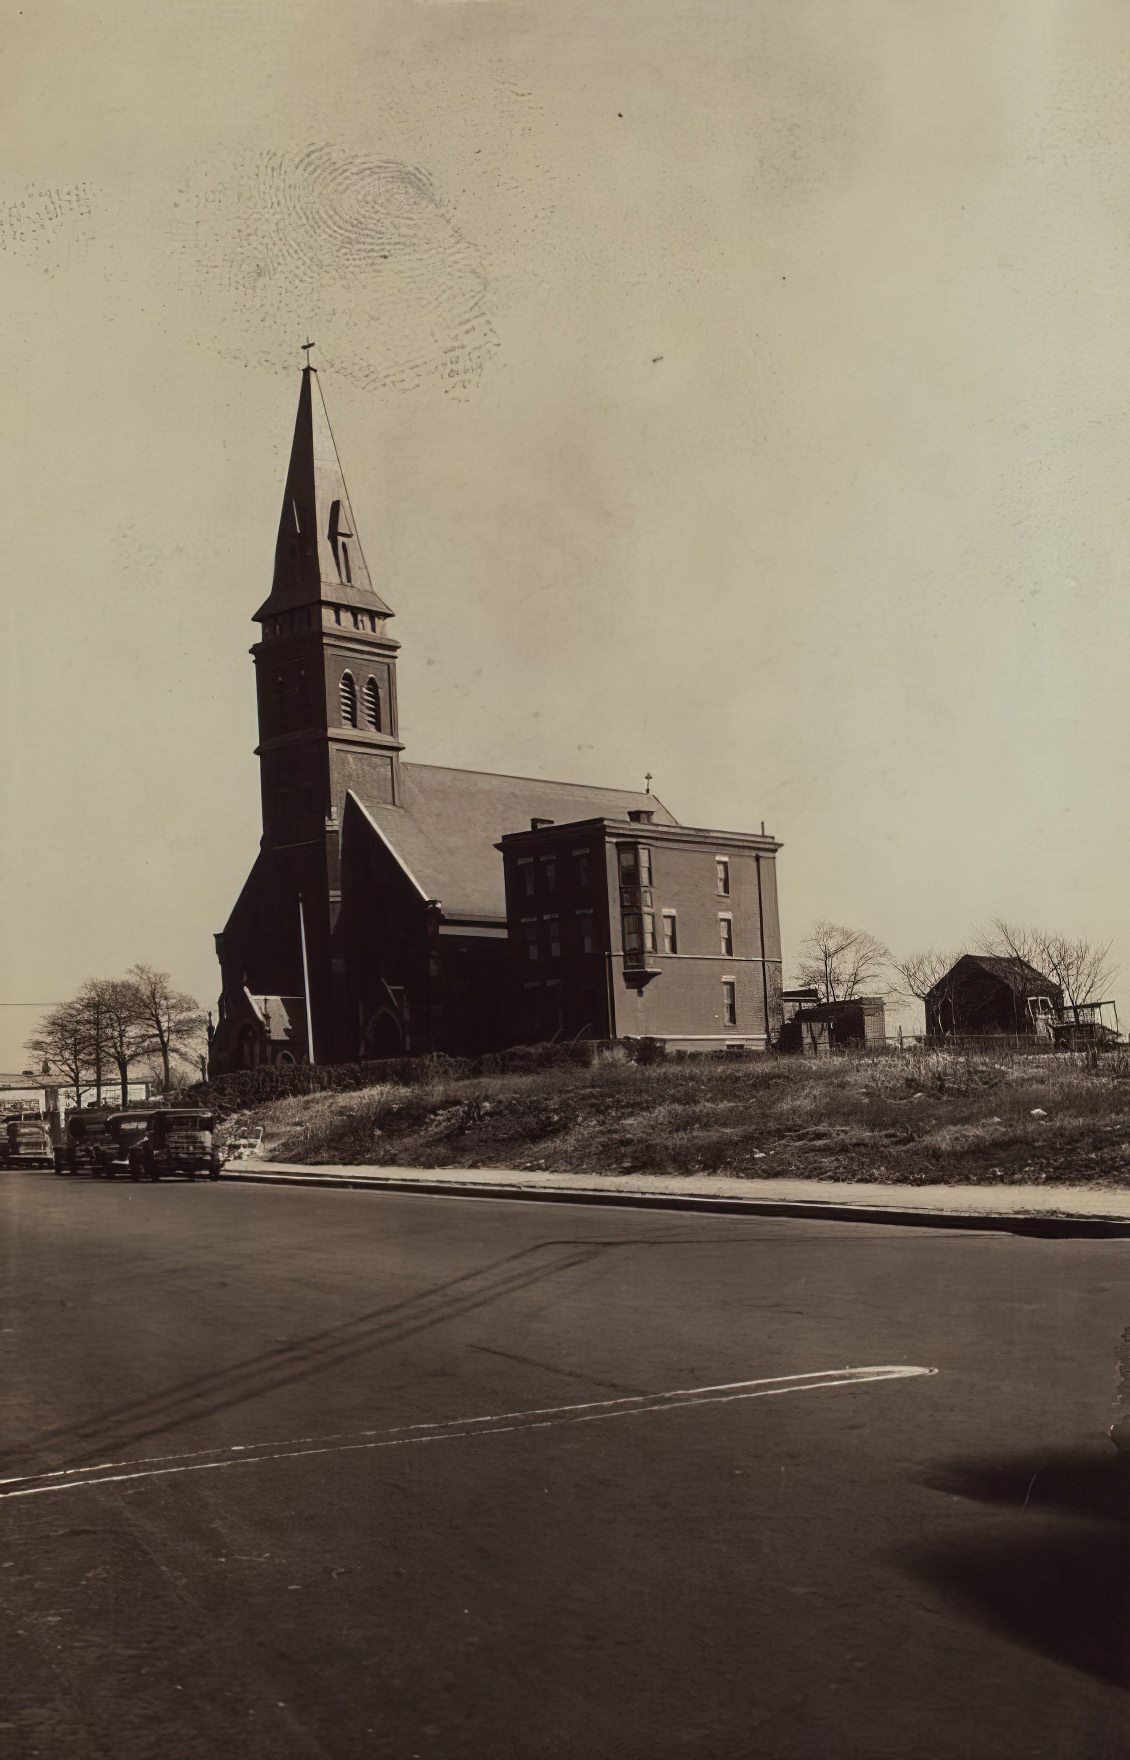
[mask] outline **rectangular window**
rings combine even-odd
[[[580,949],[582,953],[589,954],[594,951],[593,926],[593,910],[581,910],[576,913],[576,920]]]
[[[723,1003],[723,1023],[727,1026],[737,1026],[736,980],[732,979],[722,979]]]
[[[623,948],[625,952],[637,952],[642,949],[643,929],[641,914],[637,912],[626,911],[622,913]]]
[[[553,894],[556,890],[557,867],[555,858],[543,857],[540,862],[546,891]]]
[[[663,950],[665,954],[674,955],[678,953],[677,918],[674,911],[666,911],[662,913],[663,931]]]
[[[719,915],[720,948],[723,956],[731,957],[734,951],[732,918],[728,915]]]
[[[549,958],[554,959],[560,958],[561,952],[559,917],[555,914],[545,916],[544,920],[549,944]]]
[[[620,845],[617,850],[622,908],[631,909],[639,907],[651,909],[653,905],[651,852],[649,848],[635,845]]]
[[[577,877],[577,884],[579,888],[588,888],[591,884],[591,873],[590,852],[586,850],[576,850],[573,852],[577,865],[576,873]]]
[[[522,890],[525,897],[533,897],[535,889],[535,878],[532,858],[520,858],[517,865],[520,873]]]
[[[717,889],[720,896],[730,896],[730,864],[727,858],[716,858]]]
[[[641,913],[642,917],[642,944],[645,952],[655,952],[657,949],[655,912],[650,910],[646,910]]]
[[[539,957],[538,926],[536,919],[523,919],[523,933],[526,941],[527,959],[531,961],[537,961]]]

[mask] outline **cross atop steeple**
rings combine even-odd
[[[315,345],[313,342],[309,340],[301,346],[306,355],[306,367],[311,368],[310,356],[310,352]],[[315,371],[316,369],[310,369]]]

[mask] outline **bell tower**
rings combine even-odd
[[[373,588],[315,369],[304,366],[277,538],[271,592],[255,614],[261,635],[251,650],[256,670],[262,821],[260,857],[217,945],[225,985],[220,1028],[230,1041],[250,1007],[280,1007],[292,1022],[293,1049],[314,1061],[334,1061],[356,1055],[357,1027],[349,1018],[341,911],[341,830],[345,797],[351,788],[366,805],[399,805],[401,796],[396,679],[397,641],[388,633],[392,610]]]
[[[393,612],[374,589],[357,532],[316,369],[307,364],[302,370],[299,400],[277,538],[271,594],[254,615],[262,633],[252,650],[256,674],[264,850],[296,848],[336,839],[347,790],[374,804],[399,804],[400,791],[395,639],[387,631]],[[337,851],[329,849],[331,869]]]

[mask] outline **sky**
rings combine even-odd
[[[683,822],[777,834],[786,967],[816,917],[863,927],[900,951],[963,947],[995,915],[1115,942],[1130,1004],[1130,829],[1121,689],[1130,661],[1127,488],[1130,460],[1130,10],[1119,0],[212,0],[177,9],[135,0],[42,0],[7,13],[0,81],[0,277],[4,306],[2,692],[0,1001],[43,1005],[143,960],[212,1006],[219,983],[212,946],[259,847],[251,615],[267,591],[305,340],[314,350],[373,584],[397,614],[402,735],[409,759],[625,786],[652,785]],[[0,1008],[0,1068],[19,1070],[36,1007]]]

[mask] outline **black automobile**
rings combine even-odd
[[[118,1172],[127,1172],[129,1151],[132,1144],[145,1134],[149,1127],[150,1113],[146,1110],[126,1110],[86,1109],[73,1112],[68,1117],[62,1146],[55,1151],[56,1172],[87,1173],[94,1178],[115,1178]]]
[[[148,1118],[148,1130],[129,1148],[128,1161],[130,1176],[135,1182],[144,1179],[155,1181],[166,1175],[180,1174],[193,1181],[198,1176],[219,1180],[223,1158],[215,1142],[215,1116],[209,1111],[182,1108],[167,1108],[153,1112]]]

